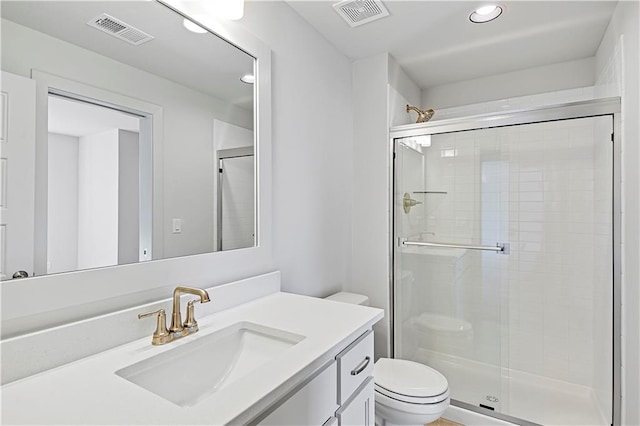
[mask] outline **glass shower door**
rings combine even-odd
[[[540,424],[612,424],[613,277],[612,222],[613,172],[612,115],[599,116],[400,138],[394,139],[394,357],[422,362],[441,372],[448,380],[453,403],[489,414],[499,414]]]
[[[475,145],[476,134],[471,131],[447,135],[422,136],[396,140],[395,234],[398,238],[395,245],[395,357],[421,362],[434,368],[448,378],[452,398],[479,407],[500,411],[505,399],[502,379],[504,327],[501,299],[508,290],[504,284],[505,266],[503,253],[507,250],[508,212],[508,200],[501,191],[503,184],[501,177],[506,167],[496,155],[491,155]],[[487,140],[493,137],[492,131],[480,131]],[[480,154],[485,161],[475,161]]]

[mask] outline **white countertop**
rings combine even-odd
[[[383,317],[383,310],[279,292],[199,319],[200,331],[196,334],[162,346],[152,346],[148,337],[0,387],[2,402],[1,424],[111,424],[235,424],[246,423],[287,393],[301,380],[331,359],[338,352]],[[190,407],[178,406],[142,388],[115,374],[119,369],[209,334],[241,321],[248,321],[302,335],[306,338],[276,358]],[[188,369],[188,358],[184,366]]]

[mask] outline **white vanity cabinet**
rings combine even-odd
[[[339,426],[350,426],[354,425],[363,426],[374,425],[375,420],[374,413],[374,381],[373,377],[374,359],[373,355],[374,347],[373,331],[369,330],[336,356],[338,367],[338,402],[340,406],[336,413]]]
[[[374,425],[374,416],[373,343],[373,331],[369,330],[336,355],[335,359],[317,373],[275,409],[257,424],[264,425],[282,426],[286,425],[359,426]]]
[[[368,377],[359,389],[352,396],[345,405],[344,405],[335,413],[338,421],[338,425],[343,426],[373,426],[375,422],[374,407],[375,409],[374,390],[374,381],[373,377]]]

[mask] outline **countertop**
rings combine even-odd
[[[151,346],[150,336],[71,363],[0,387],[2,401],[2,424],[83,424],[145,424],[240,424],[249,421],[291,391],[299,381],[310,375],[383,317],[383,310],[279,292],[199,319],[199,333],[162,346]],[[115,374],[120,369],[241,321],[252,322],[306,336],[304,340],[288,349],[276,358],[190,407],[178,406],[142,388]]]

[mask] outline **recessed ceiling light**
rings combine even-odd
[[[476,23],[483,23],[491,21],[495,19],[502,14],[503,8],[499,5],[488,5],[479,8],[474,11],[469,17],[470,21]]]
[[[183,26],[188,30],[195,33],[202,34],[207,33],[208,31],[197,24],[188,19],[184,19],[183,22]]]
[[[247,74],[245,75],[244,75],[239,79],[243,82],[247,84],[254,84],[255,82],[255,76],[252,74]]]

